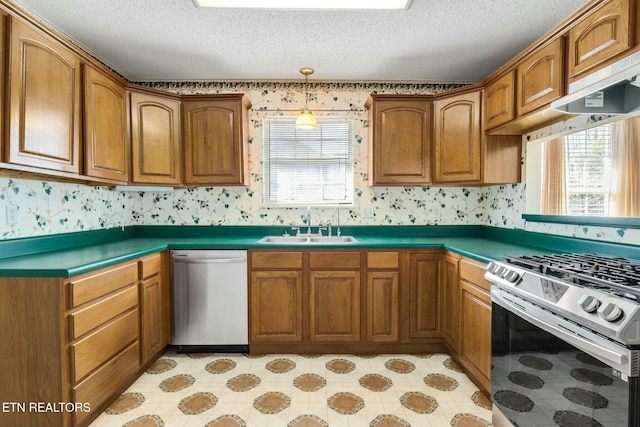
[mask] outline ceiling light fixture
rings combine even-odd
[[[369,0],[304,0],[306,1],[295,0],[194,0],[197,6],[202,7],[233,8],[277,9],[293,9],[301,10],[305,9],[320,10],[372,10],[409,9],[413,0],[377,0],[373,1]]]
[[[305,77],[305,105],[303,110],[296,120],[295,124],[295,128],[302,130],[312,130],[317,128],[317,121],[314,115],[309,111],[308,106],[308,76],[314,73],[314,69],[305,67],[300,69],[300,73],[302,73]]]

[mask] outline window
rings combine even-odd
[[[296,117],[279,117],[264,120],[264,203],[270,205],[353,204],[353,166],[354,162],[353,151],[353,125],[351,120],[345,118],[327,117],[317,117],[318,127],[314,130],[299,130],[294,127]]]
[[[609,216],[609,194],[611,187],[613,147],[613,124],[608,124],[572,134],[564,138],[566,170],[567,214],[578,216]]]

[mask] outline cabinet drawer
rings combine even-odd
[[[138,304],[138,287],[132,284],[131,286],[116,293],[104,299],[98,301],[69,315],[69,327],[70,339],[73,340],[79,337],[133,307]]]
[[[74,383],[83,378],[89,373],[98,367],[132,342],[137,340],[139,335],[139,310],[136,308],[99,329],[77,343],[72,345],[70,349],[71,357],[71,362],[72,382]]]
[[[107,268],[100,270],[96,273],[80,276],[76,279],[71,279],[70,284],[70,295],[71,307],[75,307],[94,299],[102,296],[137,281],[138,275],[138,267],[136,262],[126,264]]]
[[[397,269],[399,266],[399,252],[367,252],[367,269]]]
[[[108,399],[111,398],[114,392],[120,392],[120,388],[133,378],[139,367],[139,358],[140,354],[139,342],[136,341],[110,360],[79,384],[72,391],[72,396],[73,402],[90,404],[91,411],[95,410]],[[75,424],[78,424],[91,415],[91,412],[78,412],[75,413]]]
[[[309,252],[309,269],[330,269],[334,270],[339,269],[360,269],[360,252],[349,252],[333,251],[327,252],[321,251],[323,252]]]
[[[491,283],[485,280],[484,277],[486,266],[486,264],[480,262],[467,259],[462,259],[459,264],[460,268],[460,279],[471,283],[475,285],[488,291],[490,291]]]
[[[302,252],[289,252],[267,251],[251,252],[251,268],[256,269],[276,269],[280,268],[291,269],[302,269]]]
[[[156,254],[150,255],[145,257],[140,260],[140,272],[142,278],[146,278],[156,274],[160,273],[162,268],[162,256],[161,252]]]

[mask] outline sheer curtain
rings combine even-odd
[[[615,135],[612,165],[613,177],[612,175],[609,203],[609,212],[611,216],[624,217],[640,217],[640,116],[615,123]]]
[[[558,138],[544,142],[543,161],[542,193],[541,208],[542,214],[555,215],[561,215],[566,213],[566,207],[567,203],[566,199],[565,158],[564,142],[562,138]]]

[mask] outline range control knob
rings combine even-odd
[[[490,273],[495,273],[498,268],[498,265],[493,262],[488,265],[487,269],[489,272]]]
[[[510,282],[513,283],[517,282],[520,277],[520,275],[515,271],[510,271],[505,275],[505,279]]]
[[[615,322],[623,317],[623,313],[622,309],[618,306],[612,303],[607,302],[602,305],[598,310],[598,314],[605,320],[609,322]]]
[[[585,294],[579,299],[578,304],[585,312],[589,313],[593,313],[597,311],[600,306],[600,301],[596,298],[592,296]]]

